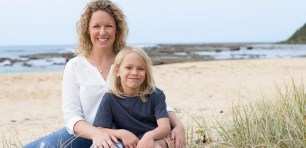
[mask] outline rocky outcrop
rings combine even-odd
[[[245,44],[160,44],[150,47],[144,47],[145,52],[150,56],[154,65],[166,64],[183,62],[196,61],[210,60],[214,60],[214,56],[202,55],[196,54],[196,52],[207,51],[217,52],[228,51],[237,51],[243,48],[248,50],[252,50],[253,48],[252,46]],[[46,59],[46,60],[54,58],[64,58],[66,62],[57,63],[53,63],[53,65],[64,65],[67,61],[76,55],[73,53],[44,53],[42,54],[37,54],[25,55],[20,57],[16,59],[6,58],[0,58],[0,65],[5,66],[12,66],[17,63],[28,67],[32,66],[30,61],[35,60]]]
[[[299,28],[290,38],[285,41],[284,41],[280,43],[289,44],[306,44],[306,22],[303,27]]]
[[[241,49],[241,48],[245,48],[252,51],[253,47],[247,44],[158,44],[157,46],[151,47],[145,47],[144,49],[146,52],[151,58],[154,65],[165,64],[183,62],[193,61],[214,60],[214,57],[212,56],[195,54],[195,52],[208,51],[216,52],[229,51],[237,51]]]

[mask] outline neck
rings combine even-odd
[[[102,48],[104,49],[93,48],[86,57],[98,64],[105,63],[105,62],[111,60],[112,58],[113,60],[116,55],[113,51],[112,49],[106,49]]]
[[[107,60],[112,58],[115,57],[115,54],[112,49],[97,49],[93,48],[91,52],[88,55],[88,57],[100,63],[104,61],[108,61]]]
[[[92,50],[86,57],[89,62],[90,63],[98,69],[98,70],[101,74],[103,73],[105,78],[106,78],[109,71],[110,67],[114,62],[115,56],[116,56],[114,52],[111,50]]]
[[[139,95],[139,91],[141,90],[137,89],[123,89],[125,95],[128,96],[132,97],[133,96],[138,96]]]
[[[89,61],[93,61],[93,62],[98,64],[101,63],[107,63],[105,62],[109,63],[111,61],[112,61],[111,63],[113,63],[113,58],[114,60],[115,54],[102,54],[100,55],[92,53],[88,55],[87,58],[91,60]]]

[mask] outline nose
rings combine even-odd
[[[99,34],[104,35],[106,32],[106,28],[105,27],[101,27],[100,30]]]
[[[133,70],[132,68],[131,74],[136,75],[137,75],[138,72],[136,68],[134,68]]]

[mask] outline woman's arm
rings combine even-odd
[[[66,64],[63,76],[62,85],[62,109],[66,128],[70,134],[77,134],[73,131],[76,129],[80,129],[78,128],[80,127],[75,125],[79,122],[82,123],[81,125],[85,124],[86,122],[83,116],[83,111],[81,106],[79,90],[80,90],[80,86],[76,77],[76,73],[77,73],[75,66],[75,58],[71,60]],[[87,126],[91,126],[88,123]],[[85,137],[83,138],[87,138],[89,137]],[[84,134],[83,132],[80,133]]]
[[[103,135],[104,138],[102,139],[107,139],[109,138],[109,134],[104,132],[104,131],[101,130],[96,127],[95,127],[83,120],[81,120],[77,122],[74,127],[74,133],[78,136],[89,139],[91,139],[95,136],[97,136],[97,134]]]
[[[171,138],[174,142],[175,146],[175,148],[182,148],[186,146],[185,130],[182,123],[181,122],[177,116],[175,112],[171,111],[168,111],[168,114],[171,126],[173,129],[171,131]]]
[[[77,79],[78,75],[76,74],[81,73],[77,70],[82,69],[77,66],[78,60],[79,57],[77,57],[72,59],[66,64],[63,76],[62,85],[62,109],[64,116],[65,124],[66,128],[70,134],[74,134],[84,138],[91,139],[93,133],[100,133],[105,136],[105,133],[101,133],[98,129],[86,121],[85,121],[83,108],[82,105],[80,95],[80,79]]]
[[[167,111],[170,122],[171,128],[172,126],[171,134],[171,138],[174,142],[175,144],[175,148],[181,148],[185,147],[186,143],[185,132],[183,125],[172,108],[168,105],[167,106]],[[159,102],[161,102],[160,100]]]

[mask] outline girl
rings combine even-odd
[[[101,127],[101,130],[113,136],[113,141],[117,141],[116,137],[121,140],[124,146],[130,148],[161,147],[165,148],[169,147],[173,147],[169,137],[170,131],[170,124],[167,113],[164,92],[155,87],[152,74],[152,64],[150,59],[143,50],[135,47],[127,47],[119,52],[115,59],[113,73],[111,77],[111,90],[104,95],[95,118],[93,126]],[[95,147],[103,146],[104,147],[108,147],[113,144],[110,142],[101,141],[98,139],[93,139],[93,143]],[[115,125],[116,129],[112,129]]]

